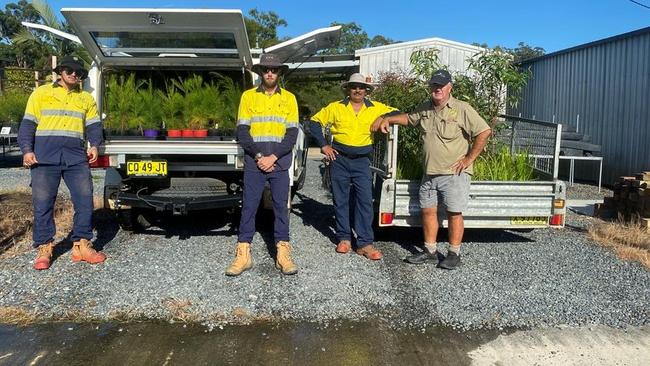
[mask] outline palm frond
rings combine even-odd
[[[63,30],[62,24],[61,23],[56,16],[54,12],[47,2],[43,0],[32,0],[32,5],[39,14],[43,20],[44,24],[48,26],[56,29]]]
[[[23,28],[11,38],[11,41],[16,44],[21,44],[29,42],[39,42],[39,41],[30,31],[25,28]]]

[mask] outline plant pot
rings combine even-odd
[[[203,138],[208,136],[208,130],[206,129],[196,129],[198,130],[193,130],[194,134],[194,137],[199,137]]]
[[[167,132],[167,136],[170,137],[182,137],[182,131],[178,129],[168,129]]]
[[[155,129],[145,129],[143,132],[144,137],[151,138],[156,138],[158,135],[159,131]]]
[[[194,130],[186,129],[182,129],[181,132],[182,137],[194,137]]]

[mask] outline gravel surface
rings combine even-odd
[[[120,231],[113,222],[105,223],[98,229],[97,247],[103,248],[109,259],[103,265],[72,264],[69,252],[61,254],[49,271],[38,272],[31,269],[34,252],[0,261],[0,307],[17,306],[46,318],[61,318],[73,315],[100,320],[137,317],[168,320],[172,318],[198,321],[213,327],[229,322],[244,323],[259,319],[328,322],[334,320],[384,320],[396,326],[422,328],[433,325],[450,325],[457,329],[467,329],[600,324],[620,327],[650,324],[650,273],[638,264],[620,261],[609,251],[593,244],[585,237],[584,228],[592,220],[569,213],[565,230],[539,229],[526,233],[497,230],[467,230],[462,254],[463,265],[456,271],[445,271],[428,264],[419,266],[405,264],[402,259],[417,249],[422,237],[419,229],[393,229],[378,236],[377,246],[384,252],[385,260],[372,262],[355,254],[343,255],[335,253],[333,239],[333,211],[328,194],[320,188],[319,161],[309,160],[306,184],[295,199],[291,217],[291,234],[295,259],[301,270],[296,276],[283,276],[276,270],[268,248],[272,241],[271,232],[256,233],[253,246],[254,267],[239,277],[227,277],[222,273],[233,257],[236,236],[232,221],[238,221],[223,211],[169,223],[166,232],[156,227],[138,235]],[[29,178],[24,169],[0,169],[0,190],[27,185]],[[101,186],[101,179],[95,179],[97,188]]]

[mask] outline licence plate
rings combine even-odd
[[[167,161],[127,161],[127,175],[132,176],[167,176]]]
[[[512,217],[511,220],[511,224],[516,225],[525,225],[542,226],[546,226],[548,223],[548,217]]]

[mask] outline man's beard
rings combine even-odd
[[[278,80],[277,79],[273,82],[270,82],[263,78],[262,81],[264,87],[268,89],[276,88],[278,84]]]

